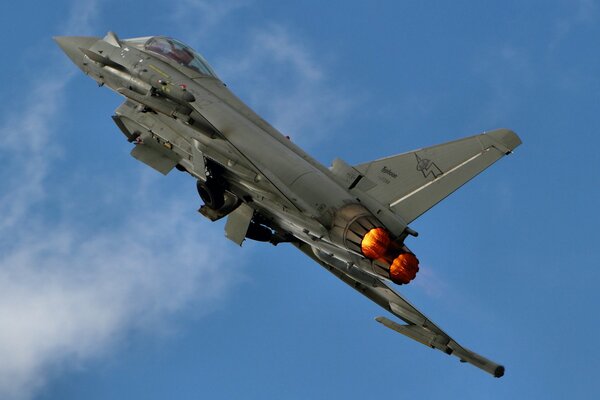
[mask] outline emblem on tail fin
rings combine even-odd
[[[416,169],[421,172],[426,179],[430,174],[434,179],[442,175],[443,173],[439,167],[432,161],[428,159],[419,157],[417,153],[415,153],[416,158],[417,162]]]

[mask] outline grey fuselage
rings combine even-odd
[[[406,323],[402,326],[381,316],[376,319],[383,325],[419,342],[470,363],[497,377],[504,375],[504,367],[463,347],[385,283],[406,284],[416,277],[419,261],[403,243],[408,235],[418,235],[406,225],[519,145],[521,139],[511,130],[501,129],[352,166],[336,158],[330,170],[319,163],[256,114],[230,91],[198,53],[177,40],[160,36],[120,40],[111,31],[104,37],[54,37],[57,43],[76,65],[101,86],[106,86],[125,97],[112,119],[128,140],[135,145],[130,155],[165,175],[174,168],[187,172],[197,179],[198,192],[204,203],[198,212],[213,221],[227,216],[226,237],[240,245],[247,238],[275,244],[289,242],[340,279]]]
[[[298,239],[309,242],[317,238],[332,245],[332,253],[341,246],[327,239],[336,211],[346,205],[359,202],[379,219],[394,235],[400,235],[407,226],[402,220],[357,189],[349,191],[342,179],[310,156],[261,118],[232,93],[217,77],[202,74],[122,41],[117,44],[97,37],[65,37],[56,39],[77,66],[102,86],[106,86],[134,101],[119,108],[117,114],[136,124],[175,154],[169,156],[178,160],[178,164],[199,179],[205,179],[204,164],[193,161],[196,152],[221,166],[230,191],[247,200],[274,224],[291,233]],[[140,102],[150,105],[153,113],[140,112]],[[342,258],[348,251],[344,249],[338,253]],[[194,127],[188,123],[187,119],[195,119]]]

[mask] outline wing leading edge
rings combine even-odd
[[[316,262],[353,288],[402,320],[407,324],[399,324],[384,317],[377,317],[376,320],[385,326],[408,337],[428,346],[439,350],[447,354],[457,356],[460,361],[469,363],[489,373],[498,378],[504,376],[505,367],[461,346],[441,329],[401,296],[380,280],[377,280],[376,285],[368,285],[364,281],[360,282],[331,265],[324,262],[315,255],[311,246],[305,243],[295,243],[294,245]]]

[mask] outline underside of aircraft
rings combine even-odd
[[[329,169],[311,157],[256,114],[229,90],[202,56],[184,43],[164,36],[145,37],[123,40],[110,31],[105,37],[55,37],[56,42],[78,67],[101,86],[105,86],[126,98],[113,117],[115,124],[133,146],[131,155],[162,174],[178,169],[191,175],[196,181],[198,192],[204,203],[199,212],[212,221],[227,217],[225,236],[240,246],[246,238],[275,244],[290,243],[323,267],[402,321],[398,323],[382,316],[375,319],[383,325],[412,339],[472,364],[497,377],[504,375],[504,367],[461,346],[393,289],[390,284],[401,285],[410,283],[419,272],[419,259],[404,243],[408,236],[418,236],[409,226],[414,220],[499,159],[513,151],[522,142],[515,133],[507,129],[499,129],[435,146],[420,149],[353,166],[337,158]]]

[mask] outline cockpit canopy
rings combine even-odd
[[[213,70],[204,58],[190,47],[175,39],[162,36],[155,36],[128,40],[127,43],[143,50],[157,54],[166,58],[178,64],[186,67],[205,75],[217,77]]]

